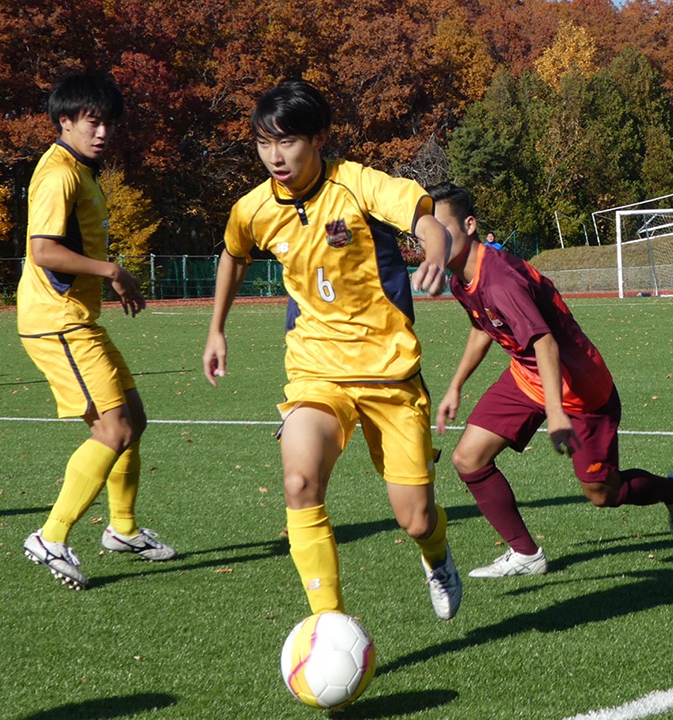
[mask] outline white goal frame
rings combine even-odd
[[[661,293],[657,267],[652,251],[652,241],[664,238],[673,238],[673,208],[656,209],[652,208],[634,210],[619,210],[615,211],[618,289],[619,298],[625,298],[624,259],[624,246],[642,243],[647,243],[648,257],[650,265],[649,269],[652,292],[656,297],[665,294],[669,297],[668,293]],[[624,227],[623,220],[632,216],[653,217],[658,215],[671,216],[669,221],[654,226],[647,222],[640,227],[635,238],[624,237]],[[669,286],[666,290],[670,292],[673,288]],[[670,262],[673,266],[673,254]]]

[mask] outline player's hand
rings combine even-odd
[[[564,414],[558,421],[551,421],[548,417],[548,433],[552,443],[557,453],[570,457],[581,447],[581,443],[573,429],[569,417]]]
[[[446,432],[446,420],[452,421],[456,418],[458,409],[460,405],[460,389],[450,387],[442,400],[439,404],[436,419],[436,427],[438,435]]]
[[[435,263],[427,261],[423,261],[412,275],[412,286],[415,291],[422,291],[426,292],[431,296],[436,296],[442,294],[446,288],[448,281],[443,267]]]
[[[224,377],[226,372],[226,366],[227,344],[225,336],[223,332],[210,332],[203,355],[203,368],[205,377],[213,387],[218,387],[218,383],[215,377]]]
[[[126,315],[130,312],[133,317],[146,307],[146,301],[141,289],[140,282],[136,276],[119,266],[115,265],[116,269],[113,276],[110,280],[110,286],[123,308]]]

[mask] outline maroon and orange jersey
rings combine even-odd
[[[525,394],[539,404],[544,406],[544,395],[534,349],[534,341],[551,332],[559,347],[563,378],[563,408],[568,413],[590,412],[606,404],[613,386],[612,377],[600,353],[583,332],[552,282],[520,258],[479,245],[473,281],[467,286],[454,276],[451,280],[451,291],[466,310],[474,326],[485,332],[511,356],[510,369],[517,385]]]

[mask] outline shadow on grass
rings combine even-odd
[[[210,568],[216,568],[229,567],[237,564],[269,559],[275,557],[288,555],[288,547],[286,539],[256,543],[250,543],[181,554],[173,561],[168,561],[158,568],[155,563],[150,564],[138,557],[127,557],[125,561],[133,563],[137,567],[144,567],[144,571],[89,578],[91,589],[101,587],[130,578],[143,577],[171,574],[182,574],[188,571]],[[239,556],[228,555],[193,563],[184,564],[184,560],[192,556],[216,553],[229,553],[237,549],[256,548],[267,548],[269,552],[261,552]]]
[[[7,382],[0,382],[0,387],[7,386],[21,386],[35,384],[46,384],[48,380],[44,379],[38,379],[34,380],[22,381],[22,380]]]
[[[507,619],[499,623],[475,629],[461,639],[439,643],[401,657],[377,669],[377,675],[387,674],[404,667],[427,661],[434,658],[532,631],[547,633],[560,632],[595,622],[601,622],[662,606],[669,606],[673,601],[673,570],[654,570],[650,572],[636,572],[618,576],[620,580],[625,577],[632,578],[635,582],[592,593],[587,593],[532,613],[525,613]],[[579,587],[585,585],[583,581],[578,583]]]
[[[103,720],[109,718],[127,717],[142,712],[147,712],[162,709],[176,704],[178,700],[175,696],[162,693],[146,693],[127,696],[121,696],[85,701],[78,703],[72,703],[41,712],[22,717],[21,720]]]
[[[397,717],[419,712],[429,712],[434,708],[438,708],[456,700],[459,695],[454,691],[448,691],[444,689],[397,693],[376,698],[360,700],[341,711],[329,713],[328,717],[341,720],[360,719],[374,720],[381,718]]]
[[[334,528],[337,543],[341,544],[355,541],[384,532],[398,530],[399,526],[390,512],[392,517],[372,522],[355,524],[338,524]],[[583,496],[559,497],[517,503],[519,507],[549,507],[582,504],[590,502]],[[482,517],[481,513],[475,504],[445,507],[449,523],[464,520]]]
[[[47,513],[51,511],[51,506],[44,506],[46,507],[24,508],[4,509],[0,510],[0,517],[7,516],[40,514]]]

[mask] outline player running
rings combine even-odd
[[[414,313],[407,271],[397,244],[394,228],[418,235],[426,249],[422,289],[433,295],[442,293],[451,244],[445,229],[433,217],[433,201],[416,182],[391,176],[356,163],[321,158],[331,120],[330,108],[321,93],[304,81],[286,81],[261,97],[251,118],[258,153],[271,177],[238,201],[232,210],[225,234],[225,248],[219,263],[213,316],[203,357],[204,373],[213,386],[225,374],[227,351],[224,328],[228,312],[247,271],[253,246],[272,251],[282,264],[288,296],[285,402],[278,406],[283,418],[281,446],[290,552],[305,589],[312,612],[344,611],[337,550],[333,530],[324,504],[328,480],[357,423],[361,423],[374,465],[387,482],[388,496],[398,524],[418,543],[436,615],[445,620],[455,616],[461,599],[461,583],[446,540],[446,511],[434,503],[435,454],[430,431],[430,400],[420,374],[420,347],[412,327]]]
[[[125,361],[97,321],[100,314],[102,281],[107,280],[127,314],[134,316],[146,306],[137,277],[107,259],[108,223],[106,202],[97,179],[99,158],[105,150],[125,105],[120,91],[111,79],[102,75],[82,74],[68,77],[55,87],[49,98],[49,114],[60,136],[38,162],[29,187],[27,257],[18,289],[18,330],[25,349],[51,385],[59,417],[81,417],[91,428],[91,436],[70,456],[60,494],[43,528],[31,534],[23,544],[27,557],[46,566],[56,578],[72,589],[85,589],[89,582],[79,568],[79,560],[67,543],[69,532],[107,485],[111,521],[102,538],[103,547],[115,552],[132,552],[147,560],[168,560],[175,556],[175,550],[157,540],[155,533],[137,526],[134,512],[140,472],[139,440],[147,424],[143,405]]]
[[[453,421],[459,409],[462,387],[486,355],[493,340],[511,356],[510,365],[477,403],[453,454],[453,464],[474,497],[481,512],[510,547],[490,565],[472,570],[469,576],[479,578],[546,573],[549,566],[543,549],[533,540],[520,515],[510,485],[494,461],[507,446],[521,453],[546,417],[549,435],[557,453],[571,455],[576,475],[586,496],[597,507],[617,507],[624,504],[647,505],[662,502],[673,508],[673,481],[639,469],[619,470],[618,433],[622,407],[613,379],[601,356],[575,320],[552,282],[524,261],[508,253],[494,251],[478,241],[475,211],[469,191],[446,182],[428,189],[436,203],[435,214],[453,236],[451,291],[467,311],[472,324],[465,351],[437,412],[437,432],[445,432],[446,420]]]

